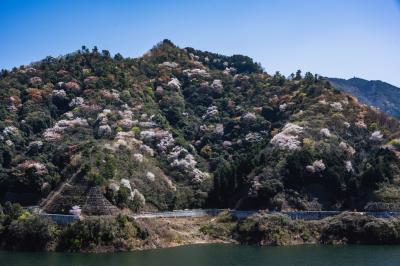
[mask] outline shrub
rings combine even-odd
[[[45,218],[36,215],[25,219],[16,220],[12,222],[8,228],[5,242],[7,247],[7,248],[21,250],[44,250],[49,243],[54,240],[57,236],[57,226],[51,221]]]
[[[340,215],[330,218],[327,224],[322,231],[321,241],[324,243],[335,243],[339,242],[352,243],[379,244],[389,244],[400,243],[399,233],[397,232],[399,221],[398,219],[392,220],[385,220],[367,216],[345,213]]]
[[[389,144],[393,146],[397,149],[400,149],[400,139],[395,139],[391,140],[388,144]]]
[[[234,232],[236,228],[237,224],[236,218],[228,212],[224,212],[220,214],[219,214],[215,220],[215,221],[210,222],[202,227],[201,227],[200,231],[204,234],[208,235],[215,238],[232,238]]]
[[[78,251],[95,248],[102,245],[112,245],[116,246],[123,240],[128,240],[134,238],[145,239],[148,235],[147,231],[143,230],[133,219],[126,216],[119,216],[116,218],[89,218],[68,225],[62,233],[59,249],[64,250]]]
[[[400,201],[400,188],[396,187],[397,186],[392,186],[385,184],[380,188],[374,192],[374,196],[376,197],[376,201],[381,202],[396,203]]]
[[[314,224],[308,224],[303,221],[294,221],[285,215],[279,214],[262,214],[260,215],[255,215],[245,219],[238,224],[237,231],[237,237],[240,243],[270,245],[284,245],[292,243],[299,240],[298,237],[305,242],[316,242],[318,238],[318,227],[315,227]]]
[[[17,219],[24,213],[24,210],[20,204],[16,203],[13,204],[9,202],[6,202],[3,207],[2,209],[2,213],[3,213],[5,217],[4,218],[6,224],[12,223],[10,222]]]

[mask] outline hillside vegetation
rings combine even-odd
[[[393,208],[400,198],[399,125],[396,120],[358,102],[355,97],[332,88],[328,81],[310,73],[303,75],[299,71],[289,79],[278,73],[268,74],[249,57],[241,55],[225,56],[189,48],[181,49],[165,39],[140,58],[124,58],[118,54],[111,58],[108,51],[89,50],[85,47],[74,53],[58,58],[49,57],[39,62],[2,72],[0,79],[0,195],[4,201],[11,200],[28,205],[35,204],[44,198],[72,175],[77,174],[76,183],[97,186],[108,201],[120,208],[129,208],[134,211],[211,207],[231,207],[248,209],[267,208],[275,210],[362,209],[369,201],[376,208],[382,205]]]

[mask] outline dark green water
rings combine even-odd
[[[49,266],[84,266],[122,266],[126,265],[135,266],[204,266],[208,265],[215,266],[233,266],[237,265],[244,266],[262,265],[271,266],[348,266],[400,266],[400,246],[316,246],[272,247],[258,247],[231,245],[196,245],[176,248],[108,254],[80,254],[58,253],[36,253],[0,251],[0,265],[5,266],[11,265],[15,266],[24,265],[34,266],[38,265]]]

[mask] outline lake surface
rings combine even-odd
[[[251,266],[256,265],[279,266],[360,266],[400,266],[400,246],[330,246],[308,245],[285,247],[262,247],[231,245],[213,244],[211,245],[197,245],[175,248],[107,254],[82,254],[60,253],[42,253],[16,252],[0,251],[0,265],[5,266],[11,265],[16,266],[25,265],[34,266],[38,265],[49,266],[115,266],[122,266],[126,265],[135,266],[207,266]]]

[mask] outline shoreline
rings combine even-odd
[[[222,244],[265,246],[322,245],[366,244],[387,245],[395,245],[400,244],[400,218],[382,219],[349,213],[345,213],[316,221],[294,220],[282,214],[268,214],[262,213],[240,220],[226,212],[215,216],[188,218],[161,218],[153,219],[147,218],[133,219],[126,216],[120,216],[116,218],[90,218],[62,227],[49,223],[43,223],[40,217],[33,217],[14,223],[20,225],[19,230],[26,230],[24,239],[17,239],[9,232],[3,235],[1,242],[1,249],[12,251],[37,251],[83,253],[111,253],[170,248],[193,245]],[[57,233],[57,235],[31,242],[33,238],[38,237],[30,225],[34,223],[42,223],[42,229]],[[13,239],[13,243],[6,238]],[[9,231],[15,230],[13,226]],[[27,222],[30,218],[33,222]]]

